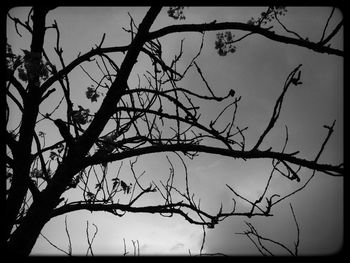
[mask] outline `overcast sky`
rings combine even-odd
[[[248,150],[254,143],[266,126],[271,116],[274,104],[281,92],[286,76],[301,63],[303,85],[290,88],[285,98],[280,117],[261,148],[271,146],[277,151],[282,149],[285,137],[285,125],[288,125],[289,137],[288,152],[299,150],[301,158],[314,159],[327,133],[323,125],[331,125],[336,118],[335,131],[320,159],[322,163],[338,164],[343,162],[343,57],[317,53],[300,47],[274,42],[259,36],[251,36],[237,43],[237,51],[224,57],[219,56],[214,48],[216,32],[206,32],[202,53],[197,62],[217,96],[224,96],[233,88],[242,99],[238,109],[236,123],[241,128],[249,126],[246,136]],[[261,234],[283,243],[292,249],[296,236],[296,229],[289,205],[289,201],[293,206],[301,230],[299,253],[303,255],[332,253],[341,247],[343,235],[343,180],[317,173],[306,189],[284,202],[280,202],[273,210],[274,217],[249,219],[237,217],[227,219],[213,229],[207,229],[206,243],[203,252],[208,253],[218,252],[233,255],[259,255],[258,251],[246,236],[234,234],[246,230],[244,220],[253,223]],[[86,233],[86,222],[97,224],[99,231],[93,246],[95,254],[123,254],[123,237],[129,252],[133,253],[132,240],[140,242],[140,255],[153,254],[178,254],[199,253],[202,240],[202,227],[190,224],[182,218],[175,216],[171,218],[145,214],[127,214],[120,218],[107,213],[76,212],[66,215],[73,244],[73,253],[85,253],[87,248]],[[271,170],[271,161],[240,161],[206,154],[202,154],[192,161],[187,159],[190,188],[197,198],[201,198],[201,207],[213,213],[218,211],[221,202],[229,210],[232,206],[232,194],[224,184],[228,184],[251,200],[255,200],[262,192]],[[46,21],[49,26],[56,19],[61,33],[61,43],[66,64],[76,58],[79,53],[83,54],[100,42],[102,35],[106,32],[105,47],[127,45],[130,40],[129,35],[121,29],[129,27],[128,11],[138,25],[149,8],[143,7],[87,7],[81,8],[61,7],[49,12]],[[267,8],[239,7],[185,7],[186,20],[176,21],[168,17],[164,7],[151,29],[155,30],[170,24],[181,23],[221,22],[225,21],[246,22],[252,17],[256,17]],[[332,8],[291,7],[282,19],[289,28],[312,40],[320,39],[323,28]],[[201,38],[201,33],[170,34],[160,39],[165,61],[170,61],[179,50],[181,39],[185,38],[183,59],[178,69],[181,73],[198,51]],[[143,181],[147,186],[152,179],[168,178],[169,166],[164,153],[142,157],[136,165],[138,172],[146,171]],[[92,83],[78,66],[70,75],[73,102],[96,112],[99,104],[90,102],[85,96],[86,87]],[[42,233],[59,247],[67,249],[68,241],[64,229],[64,216],[60,216],[47,223]],[[12,22],[7,24],[7,40],[15,52],[21,55],[21,49],[30,49],[30,36],[21,28],[22,38],[17,35]],[[301,172],[300,184],[277,177],[273,179],[270,191],[286,195],[310,177],[311,171]],[[46,144],[51,145],[60,138],[56,127],[48,122],[41,122],[35,130],[47,132]],[[180,85],[198,92],[206,91],[198,76],[193,69]],[[31,254],[61,254],[40,236]],[[47,30],[45,37],[45,50],[53,61],[57,61],[54,52],[55,30]],[[203,118],[208,120],[220,112],[224,105],[208,104],[200,105]],[[129,86],[137,83],[137,73],[143,73],[148,64],[141,56],[129,79]],[[176,179],[181,186],[184,179],[184,169],[176,155],[167,154],[175,166]],[[57,104],[61,95],[51,96],[40,108],[41,113],[50,112]],[[27,18],[29,8],[16,8],[9,11],[11,15],[21,18]],[[342,18],[340,11],[336,10],[328,28],[333,28]],[[342,31],[332,44],[335,48],[343,49]],[[19,119],[13,106],[13,112],[10,127],[15,127]],[[120,163],[111,165],[109,172],[114,174]],[[53,117],[58,117],[65,112],[65,105]],[[125,166],[121,172],[130,175],[130,170]],[[84,68],[92,70],[97,69],[85,63]],[[116,60],[120,63],[122,56],[116,55]],[[157,202],[158,198],[149,197],[151,201]],[[240,36],[241,32],[232,32]]]

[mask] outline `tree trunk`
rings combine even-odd
[[[120,99],[127,86],[127,81],[147,36],[150,28],[161,9],[160,7],[154,7],[150,9],[140,25],[139,30],[127,53],[118,73],[117,78],[110,88],[101,106],[94,119],[85,132],[78,141],[71,145],[67,156],[63,162],[58,168],[55,174],[46,188],[40,195],[39,199],[33,203],[24,219],[12,235],[7,245],[7,252],[11,255],[29,255],[44,225],[50,220],[53,209],[61,202],[60,197],[75,174],[79,171],[81,167],[80,163],[96,140],[111,116],[114,114],[114,107]]]
[[[38,115],[40,102],[42,94],[36,84],[39,80],[39,76],[34,76],[34,78],[29,81],[27,87],[27,92],[22,99],[23,99],[23,113],[21,123],[22,123],[19,134],[20,134],[18,144],[20,148],[15,150],[14,155],[13,179],[6,204],[6,227],[5,234],[7,239],[10,234],[28,189],[28,181],[30,172],[31,158],[31,150],[36,121]],[[32,19],[33,21],[33,29],[31,47],[31,52],[41,54],[43,47],[45,31],[45,23],[46,15],[49,10],[48,8],[36,8],[35,6]]]

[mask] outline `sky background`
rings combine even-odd
[[[280,94],[287,75],[301,63],[303,85],[296,87],[292,86],[287,92],[279,119],[261,147],[262,149],[272,146],[275,151],[282,149],[285,137],[285,125],[288,125],[289,137],[288,152],[299,150],[301,158],[314,159],[327,133],[322,125],[331,125],[336,118],[335,130],[324,152],[319,160],[323,163],[340,164],[343,160],[343,58],[314,52],[303,48],[274,42],[259,36],[251,36],[236,44],[237,51],[224,57],[219,56],[214,48],[216,32],[206,32],[201,57],[196,60],[217,96],[224,96],[233,88],[241,98],[235,123],[241,128],[249,126],[246,136],[246,149],[252,147],[268,123],[276,100]],[[234,255],[259,255],[258,251],[246,236],[234,234],[247,229],[244,220],[252,223],[260,233],[293,248],[293,243],[296,239],[296,229],[289,203],[293,206],[301,230],[299,251],[300,255],[326,254],[335,252],[341,247],[343,238],[343,179],[317,173],[306,189],[274,207],[273,217],[248,219],[240,217],[230,217],[213,229],[207,229],[204,253],[222,253]],[[201,226],[192,225],[176,215],[170,218],[146,214],[127,214],[121,218],[104,212],[93,213],[82,211],[68,214],[67,219],[73,245],[73,253],[85,254],[87,249],[86,232],[86,222],[97,224],[99,231],[93,244],[94,254],[123,254],[123,237],[126,241],[128,253],[133,254],[132,240],[140,242],[140,255],[153,254],[178,254],[199,253],[203,234]],[[232,208],[232,193],[224,184],[228,184],[253,202],[262,192],[271,170],[271,162],[258,160],[246,162],[219,156],[201,154],[193,160],[186,159],[191,190],[200,199],[202,208],[213,213],[218,212],[221,202],[228,211]],[[149,8],[143,7],[59,7],[49,13],[46,20],[48,26],[56,19],[60,29],[63,54],[66,64],[76,58],[79,53],[83,54],[99,43],[104,32],[106,36],[103,47],[128,45],[131,37],[121,29],[129,27],[128,11],[138,25]],[[208,23],[214,20],[223,21],[247,22],[252,16],[256,18],[267,8],[241,7],[191,7],[184,10],[186,20],[176,21],[168,17],[164,7],[152,27],[152,31],[168,25],[180,23]],[[330,7],[290,7],[282,20],[291,29],[312,40],[319,40],[324,26],[331,11]],[[170,61],[179,50],[181,39],[185,38],[183,59],[177,68],[182,73],[198,51],[201,38],[201,33],[176,33],[161,38],[164,61]],[[166,180],[169,174],[169,165],[164,154],[144,155],[136,165],[138,173],[146,171],[141,181],[148,186],[150,181]],[[98,110],[99,103],[91,103],[85,96],[86,87],[92,83],[78,66],[69,74],[73,102],[94,112]],[[67,249],[68,241],[64,228],[65,215],[52,219],[41,232],[60,248]],[[15,53],[21,54],[21,49],[29,49],[30,37],[23,29],[19,28],[22,37],[17,36],[13,23],[9,22],[7,26],[7,40]],[[311,171],[301,172],[300,184],[275,176],[270,190],[284,195],[292,191],[309,178]],[[207,91],[193,67],[181,83],[183,87],[203,94]],[[55,125],[47,121],[40,122],[35,130],[46,132],[46,146],[55,143],[60,137]],[[201,105],[203,122],[213,119],[225,105],[206,103]],[[31,254],[62,254],[40,236]],[[55,31],[51,29],[45,35],[45,50],[54,63],[59,64],[53,49],[56,39]],[[129,86],[137,85],[137,73],[143,73],[151,63],[141,55],[129,79]],[[176,183],[183,186],[184,170],[177,156],[169,152],[168,156],[174,164]],[[56,94],[50,96],[40,109],[43,114],[54,109],[62,95],[58,87]],[[20,116],[15,106],[9,102],[12,111],[9,129],[17,126]],[[9,11],[12,16],[26,19],[29,8],[15,8]],[[329,25],[330,30],[341,20],[342,14],[337,9]],[[333,47],[343,49],[342,30],[332,43]],[[84,63],[83,67],[95,76],[99,76],[95,66]],[[126,178],[131,174],[125,160],[121,174]],[[121,163],[116,163],[109,166],[109,173],[114,174]],[[66,111],[64,104],[52,118],[57,118]],[[146,201],[156,204],[160,197],[149,196]],[[222,119],[222,126],[230,120],[230,114]],[[119,65],[123,55],[114,55]],[[242,209],[247,208],[244,203],[239,203]],[[232,32],[239,37],[242,32]]]

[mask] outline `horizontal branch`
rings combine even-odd
[[[269,151],[252,150],[250,151],[240,151],[202,145],[186,144],[174,144],[172,145],[156,145],[133,149],[119,153],[111,154],[102,156],[96,155],[84,158],[82,162],[82,169],[91,165],[95,165],[104,162],[109,162],[121,160],[128,158],[146,154],[165,152],[172,152],[176,151],[189,152],[200,152],[219,155],[241,159],[260,159],[258,158],[273,159],[283,161],[321,172],[330,173],[335,176],[343,176],[344,170],[342,166],[336,166],[328,164],[322,164],[296,157],[291,154]]]
[[[112,204],[84,202],[78,202],[67,204],[53,210],[52,215],[51,213],[52,218],[63,214],[81,210],[87,210],[93,212],[101,211],[108,212],[113,214],[117,214],[116,211],[119,210],[124,212],[139,213],[177,214],[182,216],[189,222],[193,224],[204,225],[212,225],[212,219],[214,219],[218,216],[213,216],[193,206],[193,205],[182,202],[172,203],[163,205],[149,206],[134,207],[129,204],[112,203]],[[218,215],[224,218],[230,216],[269,216],[263,213],[255,213],[234,212],[230,213],[222,213]],[[189,209],[209,219],[207,222],[202,220],[203,221],[197,221],[190,217],[187,213],[180,209],[182,208]]]
[[[185,24],[168,26],[158,30],[149,33],[148,38],[149,40],[159,38],[171,33],[190,32],[219,31],[217,30],[237,30],[246,31],[261,35],[269,39],[279,42],[296,45],[310,49],[316,52],[322,53],[326,53],[335,55],[340,56],[344,56],[344,51],[325,46],[320,43],[311,42],[311,41],[302,39],[289,37],[277,34],[273,31],[254,25],[238,22],[224,22],[222,23],[196,24]]]
[[[54,210],[52,216],[53,217],[67,213],[80,210],[99,211],[105,211],[114,213],[116,209],[119,210],[128,212],[149,213],[157,213],[174,212],[175,207],[181,206],[181,203],[171,204],[165,205],[153,206],[133,207],[128,204],[112,203],[114,204],[96,203],[98,202],[93,203],[80,201],[65,205]]]

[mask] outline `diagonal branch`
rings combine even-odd
[[[325,34],[330,21],[334,13],[335,9],[335,7],[333,7],[331,12],[328,18],[325,26],[323,30],[320,42],[322,42],[324,39]]]
[[[268,133],[274,126],[279,116],[281,109],[284,97],[291,83],[294,83],[295,79],[294,76],[301,66],[301,64],[293,70],[288,76],[282,92],[278,99],[277,100],[273,110],[273,113],[271,117],[270,121],[268,125],[260,137],[255,145],[252,149],[253,150],[257,150],[260,145],[265,137]],[[300,72],[299,75],[300,77]]]
[[[26,96],[26,91],[24,87],[22,85],[13,75],[13,73],[9,74],[7,74],[7,77],[6,75],[8,81],[15,87],[20,94],[23,100]]]
[[[296,256],[287,246],[277,241],[273,240],[269,238],[264,237],[259,234],[255,228],[251,223],[245,222],[250,229],[250,231],[247,231],[243,233],[237,233],[240,234],[244,234],[248,236],[251,234],[252,235],[256,237],[259,243],[260,247],[272,256],[273,256],[272,252],[263,245],[261,241],[267,241],[272,243],[286,250],[290,255],[295,256]]]
[[[302,37],[297,33],[293,31],[288,29],[279,19],[276,11],[274,11],[274,15],[276,16],[274,16],[278,23],[282,26],[285,31],[291,34],[293,34],[301,40],[304,40],[304,38]]]
[[[325,38],[322,42],[319,43],[322,45],[324,45],[330,41],[337,33],[343,25],[344,24],[344,20],[341,20],[335,28],[328,36],[329,37]]]
[[[328,129],[328,133],[321,147],[321,148],[314,161],[317,162],[324,149],[324,148],[328,141],[334,130],[334,127],[336,120],[334,120],[331,126],[324,125],[324,128]]]

